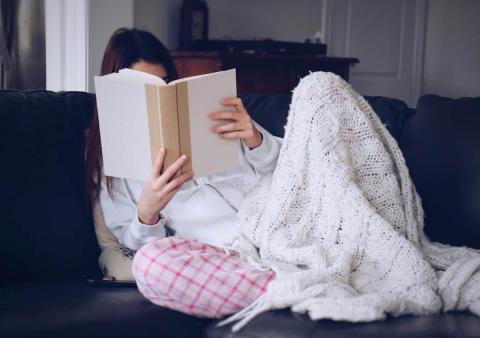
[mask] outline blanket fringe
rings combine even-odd
[[[245,308],[225,319],[216,324],[217,327],[223,326],[229,324],[233,322],[238,322],[232,326],[232,332],[236,332],[240,330],[254,318],[258,315],[271,309],[271,303],[267,297],[267,294],[264,294]]]

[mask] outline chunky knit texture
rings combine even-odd
[[[251,262],[274,270],[278,276],[269,285],[267,293],[245,309],[225,320],[222,324],[240,320],[232,328],[236,331],[261,312],[290,307],[294,312],[307,313],[313,319],[331,319],[358,322],[382,319],[387,315],[415,314],[420,315],[452,310],[469,310],[480,316],[480,252],[474,249],[453,247],[430,242],[423,232],[423,212],[420,199],[411,180],[402,154],[395,140],[388,132],[367,102],[339,77],[330,73],[316,72],[304,77],[294,91],[283,144],[276,169],[273,174],[264,178],[246,198],[239,212],[241,235],[232,247]]]

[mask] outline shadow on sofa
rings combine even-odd
[[[87,278],[101,278],[97,262],[99,251],[95,236],[91,211],[83,195],[84,136],[90,121],[94,98],[91,94],[76,92],[53,93],[46,91],[9,91],[0,92],[2,179],[2,232],[0,239],[0,264],[2,275],[0,290],[0,337],[202,337],[406,337],[480,337],[480,318],[464,313],[441,314],[436,316],[391,318],[380,322],[357,324],[324,320],[315,322],[286,310],[265,313],[252,321],[242,332],[232,335],[228,327],[216,328],[215,321],[196,318],[158,307],[145,300],[135,288],[94,287],[87,284]],[[426,214],[426,233],[435,241],[480,248],[480,98],[451,99],[430,95],[421,98],[416,110],[410,109],[401,101],[379,97],[368,97],[370,103],[403,150],[413,179],[422,198]],[[247,109],[254,119],[277,136],[283,136],[290,99],[289,95],[269,95],[251,94],[243,97]]]

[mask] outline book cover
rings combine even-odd
[[[182,154],[188,154],[189,160],[182,168],[182,172],[192,169],[196,177],[210,175],[237,166],[239,141],[220,139],[217,134],[211,132],[209,128],[218,122],[209,119],[208,112],[229,110],[220,104],[221,100],[227,97],[236,97],[236,77],[234,69],[176,80],[168,84],[156,76],[124,68],[118,73],[95,77],[95,83],[104,169],[104,175],[145,181],[149,178],[154,161],[161,147],[165,147],[167,151],[164,168],[171,164]]]

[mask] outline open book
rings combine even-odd
[[[95,82],[104,171],[104,175],[146,181],[150,176],[153,164],[161,147],[168,149],[163,168],[167,167],[183,154],[188,155],[189,160],[182,168],[182,172],[193,169],[195,177],[208,175],[234,167],[239,164],[238,147],[238,140],[229,140],[221,139],[208,128],[220,122],[209,120],[208,112],[230,110],[219,102],[226,97],[236,97],[236,74],[234,69],[180,79],[166,84],[163,79],[150,74],[129,69],[123,69],[116,73],[95,77]]]

